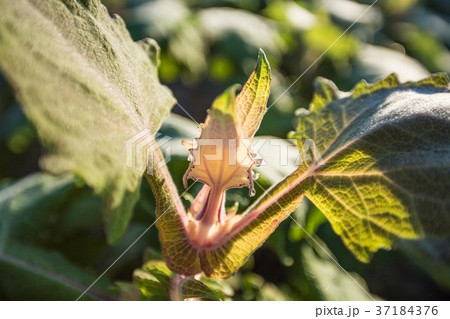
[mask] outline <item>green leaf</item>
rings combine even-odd
[[[142,269],[138,269],[134,271],[133,278],[133,282],[140,290],[142,294],[146,300],[170,300],[171,279],[173,275],[167,267],[164,262],[160,261],[150,261],[145,263]]]
[[[357,40],[354,36],[346,34],[343,30],[331,22],[324,18],[320,21],[316,22],[314,26],[309,28],[301,35],[305,46],[310,50],[318,55],[323,52],[325,52],[326,56],[333,60],[335,60],[340,63],[347,63],[348,59],[356,54],[359,48],[359,44]],[[335,40],[339,38],[339,42]]]
[[[55,252],[46,251],[38,247],[27,246],[9,241],[8,245],[0,249],[0,273],[3,274],[0,283],[0,294],[8,299],[15,300],[75,300],[96,280],[96,276],[88,274],[81,269],[73,265],[59,254]],[[83,300],[113,300],[114,296],[108,287],[111,285],[104,277],[93,288],[89,289],[83,297]]]
[[[364,82],[359,83],[350,94],[340,92],[326,80],[318,80],[319,91],[312,103],[310,114],[303,113],[299,118],[297,133],[300,145],[307,139],[313,140],[323,158],[323,162],[314,161],[302,178],[306,196],[326,215],[335,230],[358,259],[368,262],[371,254],[381,248],[390,249],[397,237],[412,239],[426,234],[445,235],[450,228],[448,214],[450,203],[445,194],[450,186],[450,149],[449,145],[450,123],[448,78],[444,75],[437,75],[415,83],[399,84],[396,75],[392,75],[370,87]]]
[[[248,49],[253,49],[262,48],[266,51],[274,55],[279,55],[286,45],[278,29],[270,20],[246,10],[226,7],[212,7],[199,10],[195,17],[198,19],[198,27],[202,32],[210,43],[214,43],[222,47],[225,46],[225,52],[230,52],[228,56],[236,56],[240,57],[246,53]],[[245,43],[245,47],[241,47],[241,43]],[[228,48],[234,48],[229,51]]]
[[[186,156],[185,148],[183,148],[180,141],[176,143],[172,143],[174,138],[193,138],[197,136],[198,129],[197,124],[193,121],[185,117],[178,115],[172,112],[164,121],[161,127],[158,132],[162,134],[162,136],[168,136],[172,138],[169,142],[171,149],[175,147],[177,143],[180,150],[185,151],[181,154],[176,154],[185,158]]]
[[[296,210],[292,215],[296,222],[292,221],[291,226],[289,230],[289,238],[292,242],[296,242],[310,235],[316,234],[317,229],[324,223],[327,221],[326,217],[314,206],[308,209],[304,209],[303,211]],[[303,201],[303,204],[307,204],[307,201]],[[297,223],[303,226],[299,227]]]
[[[53,0],[45,1],[33,0],[1,1],[0,3],[0,67],[17,92],[27,116],[36,127],[39,136],[47,151],[41,162],[42,167],[56,174],[71,172],[82,178],[104,198],[104,218],[109,242],[114,242],[124,233],[137,198],[142,173],[125,165],[125,146],[128,139],[145,129],[155,133],[175,101],[169,90],[159,84],[157,74],[159,49],[156,43],[149,39],[134,44],[122,19],[116,15],[111,18],[99,0]]]
[[[140,301],[144,300],[144,299],[141,292],[139,288],[134,285],[134,284],[126,282],[115,282],[116,290],[117,290],[119,294],[119,300],[124,301]]]
[[[250,138],[254,136],[259,127],[263,117],[267,110],[266,104],[269,97],[271,80],[270,77],[270,66],[265,55],[264,51],[260,49],[258,56],[257,64],[255,69],[248,80],[245,84],[240,94],[236,98],[236,108],[244,133],[245,137]]]
[[[397,243],[395,247],[407,255],[411,261],[426,272],[434,280],[436,284],[445,289],[450,289],[450,241],[448,237],[444,238],[428,238],[412,241],[402,240]]]
[[[9,240],[19,240],[22,242],[29,242],[35,240],[37,236],[43,233],[48,227],[49,221],[55,218],[55,212],[56,208],[68,198],[75,187],[75,181],[73,177],[69,176],[62,176],[56,177],[41,173],[37,173],[29,176],[5,188],[0,191],[0,249],[8,244]]]
[[[134,284],[139,288],[145,300],[183,300],[190,299],[213,300],[221,300],[217,295],[218,293],[209,288],[206,284],[192,277],[183,278],[183,277],[174,275],[167,267],[163,261],[153,260],[145,263],[141,270],[139,269],[134,272],[133,279]]]
[[[257,274],[252,272],[240,272],[228,280],[228,282],[238,293],[236,297],[232,300],[259,301],[288,301],[289,299],[288,295],[279,287],[273,283],[264,281],[264,278]]]
[[[333,260],[335,258],[323,242],[316,238],[316,242],[320,243],[320,247],[315,243],[313,248],[309,245],[302,245],[301,250],[302,263],[301,265],[305,272],[309,284],[315,295],[314,297],[320,300],[336,301],[353,300],[369,301],[378,298],[377,296],[370,294],[369,289],[363,278],[361,278],[358,274],[354,273],[349,274],[339,267],[339,265]]]
[[[0,191],[0,271],[3,275],[0,281],[0,295],[5,298],[13,300],[75,300],[83,293],[96,278],[79,267],[68,261],[61,253],[40,248],[35,244],[44,242],[47,237],[55,238],[55,232],[51,231],[53,224],[60,219],[68,200],[73,197],[79,185],[72,176],[53,176],[42,173],[38,173],[29,176],[5,188]],[[84,295],[84,299],[115,299],[109,288],[111,284],[108,280],[103,279]],[[68,251],[62,251],[67,256]]]
[[[181,284],[181,289],[183,298],[187,299],[196,298],[207,301],[219,301],[221,300],[206,284],[191,277],[187,277]]]

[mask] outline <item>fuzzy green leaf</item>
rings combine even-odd
[[[174,100],[169,90],[159,84],[157,74],[159,48],[153,40],[148,39],[137,43],[133,42],[122,19],[117,16],[110,17],[104,6],[97,0],[76,1],[72,0],[20,0],[14,1],[0,0],[0,67],[16,90],[27,116],[36,127],[40,138],[47,151],[41,163],[44,168],[56,174],[71,172],[81,177],[104,198],[104,217],[109,242],[114,242],[124,233],[137,198],[142,172],[126,166],[125,146],[128,139],[145,129],[152,133],[157,131],[163,119],[169,112]]]
[[[267,110],[266,104],[269,97],[271,79],[270,78],[270,66],[264,52],[260,48],[256,67],[240,93],[236,98],[236,108],[244,133],[245,137],[249,138],[253,137],[259,127],[263,117]]]
[[[299,148],[305,161],[295,172],[269,190],[243,214],[251,221],[247,226],[230,238],[229,242],[217,249],[215,269],[222,269],[220,276],[235,271],[243,264],[250,253],[261,245],[279,224],[301,203],[303,196],[307,196],[324,214],[347,246],[359,260],[367,262],[372,254],[380,248],[390,249],[397,238],[413,239],[426,235],[437,236],[448,234],[450,227],[450,200],[446,194],[450,188],[450,105],[449,83],[446,75],[439,74],[415,83],[399,84],[395,74],[371,86],[364,82],[359,83],[351,93],[339,92],[330,81],[319,79],[317,91],[309,110],[298,110],[299,124],[295,136],[299,142]],[[306,140],[311,147],[303,147]]]
[[[437,75],[415,83],[399,84],[396,76],[392,75],[370,87],[364,82],[359,83],[350,94],[340,92],[328,80],[318,79],[319,92],[313,100],[310,113],[300,115],[297,133],[300,145],[307,139],[314,140],[324,162],[313,162],[304,176],[305,195],[326,215],[335,230],[358,259],[368,262],[371,254],[381,248],[390,249],[397,237],[410,239],[427,235],[445,235],[450,229],[449,209],[450,202],[446,194],[450,188],[450,147],[448,137],[450,133],[450,97],[447,76]]]

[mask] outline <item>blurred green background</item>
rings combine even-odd
[[[381,0],[369,8],[373,1],[327,0],[316,1],[238,0],[183,1],[179,0],[103,0],[109,11],[123,17],[133,38],[137,40],[147,37],[155,38],[161,48],[160,80],[171,88],[178,101],[197,122],[202,122],[213,99],[232,83],[244,83],[254,66],[258,47],[266,52],[272,68],[272,87],[269,105],[274,104],[263,121],[258,135],[270,135],[284,138],[295,126],[294,110],[308,106],[313,93],[313,79],[322,76],[333,80],[341,90],[349,90],[361,79],[373,82],[393,72],[398,74],[401,81],[418,80],[434,72],[450,72],[450,1],[432,0]],[[6,260],[0,253],[0,299],[74,299],[78,294],[72,290],[43,289],[50,281],[59,279],[51,273],[63,274],[72,280],[88,284],[106,269],[154,220],[155,205],[149,186],[143,182],[142,195],[127,233],[115,246],[107,246],[103,230],[101,215],[101,200],[79,180],[68,177],[55,177],[39,171],[39,158],[42,150],[33,127],[25,118],[10,86],[0,73],[0,236],[2,248],[14,251],[17,260]],[[306,235],[291,219],[287,219],[234,277],[216,284],[228,298],[235,300],[345,300],[369,298],[358,284],[378,298],[390,300],[448,300],[450,296],[450,254],[447,241],[399,242],[396,250],[378,252],[370,264],[362,264],[351,255],[320,212],[307,202],[292,215],[313,237]],[[146,256],[158,257],[160,252],[156,227],[152,229],[120,259],[92,289],[92,298],[117,298],[132,279],[133,270],[142,266],[144,251]],[[175,138],[194,137],[198,134],[194,121],[174,116],[166,120],[160,132]],[[173,157],[169,165],[174,178],[181,190],[181,179],[187,164],[187,152]],[[250,203],[244,192],[236,191],[229,195],[228,202],[238,201],[244,207]],[[265,188],[274,182],[273,175],[263,173],[260,182]],[[39,265],[48,272],[37,272],[26,267],[28,262]],[[172,112],[188,117],[183,110],[176,105]],[[359,16],[358,20],[331,48],[327,50]],[[334,256],[343,269],[328,256]],[[358,283],[348,277],[348,271]]]

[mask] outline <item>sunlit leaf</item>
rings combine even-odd
[[[209,301],[217,301],[221,299],[205,284],[191,277],[185,279],[182,283],[181,290],[183,298],[198,298],[202,300]]]
[[[438,75],[416,83],[399,84],[397,78],[393,75],[371,86],[361,81],[350,95],[337,91],[332,84],[324,80],[319,80],[319,92],[312,103],[309,114],[301,112],[297,133],[300,144],[306,139],[312,139],[322,155],[323,163],[314,162],[304,176],[305,194],[329,219],[334,229],[342,238],[344,242],[360,260],[367,261],[372,253],[381,248],[389,249],[396,238],[416,238],[425,234],[443,234],[450,229],[450,221],[447,216],[450,208],[450,203],[444,194],[449,190],[450,158],[449,137],[450,125],[448,78],[444,75]]]
[[[1,0],[0,5],[0,67],[17,92],[27,116],[36,127],[39,136],[47,152],[41,163],[44,168],[55,173],[71,172],[81,177],[104,198],[104,218],[109,241],[114,242],[123,234],[130,218],[132,209],[138,197],[138,190],[142,173],[125,165],[125,142],[145,128],[154,133],[159,127],[163,118],[167,115],[174,101],[169,90],[158,83],[157,70],[159,49],[155,42],[149,39],[136,43],[132,41],[122,19],[116,15],[111,18],[99,0],[76,1],[72,0],[21,0],[13,1]]]
[[[143,269],[138,269],[134,271],[133,277],[133,281],[136,286],[140,289],[145,299],[150,300],[170,300],[170,283],[172,275],[171,271],[167,267],[162,261],[150,261],[143,265]]]
[[[359,44],[355,37],[351,35],[343,34],[343,30],[331,22],[324,18],[320,21],[319,21],[311,28],[305,31],[302,35],[305,45],[308,49],[313,50],[318,54],[325,52],[330,59],[345,63],[349,58],[353,56],[358,52]],[[339,41],[335,41],[339,38]]]
[[[244,86],[240,94],[236,98],[236,109],[246,138],[252,138],[255,134],[259,127],[263,117],[267,110],[267,101],[269,97],[271,80],[270,77],[270,67],[263,51],[261,49],[258,58],[256,68]]]
[[[173,274],[167,267],[163,261],[152,260],[145,263],[141,270],[139,269],[134,272],[134,283],[140,290],[145,300],[184,300],[188,299],[209,300],[220,300],[216,292],[212,290],[204,283],[192,277],[186,277],[186,278]]]

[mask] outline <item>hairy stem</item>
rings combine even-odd
[[[144,175],[151,187],[157,202],[157,209],[156,214],[158,218],[164,213],[170,210],[175,210],[183,222],[185,222],[186,216],[186,211],[181,201],[180,196],[173,181],[172,177],[165,163],[164,157],[159,147],[157,145],[152,148],[152,157],[148,164],[151,165],[151,171],[148,170]]]

